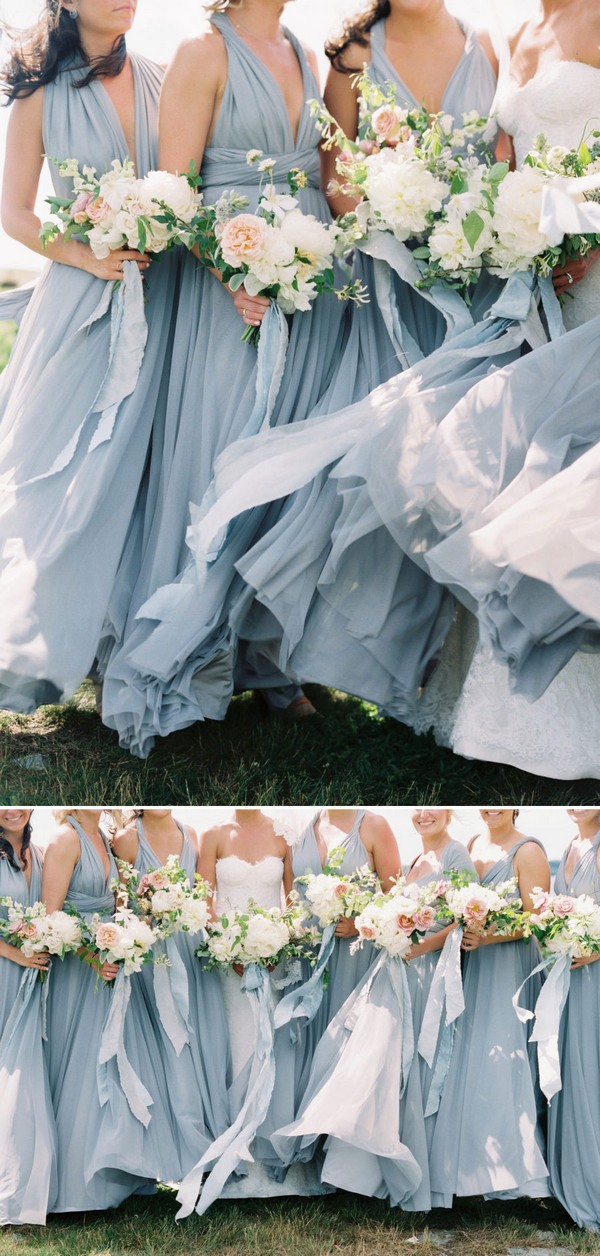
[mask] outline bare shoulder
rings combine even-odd
[[[138,835],[135,821],[132,821],[116,832],[112,841],[112,846],[115,854],[120,858],[120,852],[124,853],[134,842],[136,847],[138,843]]]
[[[43,122],[43,106],[45,89],[42,85],[29,96],[16,99],[10,107],[10,123],[13,129],[18,128],[20,132],[27,130],[34,132],[41,130]]]
[[[75,860],[79,857],[80,849],[80,839],[75,829],[69,823],[65,823],[58,826],[51,834],[46,847],[46,854],[51,856],[58,855],[68,858],[72,856]]]
[[[302,42],[302,48],[308,63],[316,79],[317,83],[320,83],[320,73],[317,55],[315,51],[309,46]]]
[[[519,849],[515,856],[515,864],[518,865],[546,863],[548,862],[546,853],[543,847],[535,839],[527,839]]]
[[[200,85],[208,80],[212,82],[227,72],[227,54],[225,41],[219,31],[208,22],[199,34],[184,40],[179,44],[171,61],[167,72],[170,78],[176,75],[186,87],[198,90]]]
[[[186,824],[185,829],[188,839],[194,850],[196,853],[198,850],[199,842],[198,835],[195,829],[190,826]]]
[[[391,838],[395,841],[396,840],[390,825],[385,818],[372,812],[366,812],[361,825],[361,836],[367,839],[366,844],[370,845]]]

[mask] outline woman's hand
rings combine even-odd
[[[570,288],[581,281],[592,267],[600,258],[600,249],[596,249],[589,252],[586,256],[573,260],[563,267],[556,267],[552,273],[553,286],[558,296],[568,293]]]
[[[267,298],[259,295],[253,297],[248,294],[242,285],[236,292],[232,294],[234,304],[238,312],[247,326],[255,327],[260,326],[269,307],[270,302]]]
[[[466,928],[464,931],[461,943],[461,949],[468,951],[474,950],[484,943],[485,938],[483,933],[471,928]]]
[[[111,252],[107,258],[103,259],[96,258],[89,246],[85,246],[81,256],[81,268],[98,278],[103,280],[117,282],[122,281],[124,276],[124,263],[128,261],[137,262],[143,279],[152,259],[147,255],[136,250],[121,249]]]
[[[347,939],[357,937],[358,933],[354,918],[341,918],[338,922],[336,927],[335,934],[336,937]]]
[[[98,968],[97,970],[101,978],[106,982],[111,982],[115,980],[119,971],[119,965],[105,960]]]
[[[39,971],[47,971],[50,958],[49,952],[45,951],[37,953],[30,957],[25,956],[22,950],[9,944],[9,950],[13,953],[6,957],[9,958],[19,965],[27,969],[36,969]]]
[[[571,965],[573,970],[597,961],[600,959],[600,955],[596,954],[588,957],[578,957],[573,959]]]

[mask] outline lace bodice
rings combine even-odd
[[[537,136],[542,132],[552,144],[577,147],[585,135],[596,126],[599,113],[600,70],[580,62],[558,61],[542,67],[530,81],[520,86],[508,75],[499,89],[496,102],[496,111],[500,125],[513,139],[517,165],[521,165]],[[565,325],[569,328],[579,325],[600,313],[600,265],[596,264],[573,292],[573,298],[565,302],[563,313]]]
[[[216,872],[217,887],[216,904],[218,913],[229,910],[245,911],[252,899],[258,906],[268,909],[281,906],[284,864],[280,856],[267,856],[256,863],[251,863],[236,856],[227,856],[217,861]]]

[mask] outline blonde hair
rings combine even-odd
[[[59,809],[53,808],[52,812],[57,824],[62,825],[72,816],[76,816],[78,811],[82,809],[77,807],[71,807]],[[108,816],[117,829],[121,827],[123,822],[123,814],[121,810],[116,808],[103,808],[101,817]]]
[[[243,7],[243,0],[210,0],[210,2],[204,4],[205,12],[224,13],[233,8],[239,9]]]

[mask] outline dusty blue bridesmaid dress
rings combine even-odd
[[[143,989],[142,1019],[150,1018],[159,1042],[168,1084],[168,1098],[180,1152],[182,1172],[187,1174],[214,1140],[229,1126],[229,1108],[227,1095],[229,1046],[227,1025],[220,981],[217,973],[205,971],[195,956],[194,949],[200,943],[197,936],[182,932],[158,945],[169,960],[169,967],[145,966],[133,983]],[[142,877],[149,869],[161,867],[161,860],[154,852],[146,835],[142,817],[136,823],[139,845],[134,867]],[[196,870],[196,852],[183,825],[179,825],[183,841],[179,861],[193,887]],[[131,1010],[139,1006],[135,1000]]]
[[[417,1048],[433,979],[442,955],[441,951],[430,952],[409,962],[407,966],[407,976],[412,1008],[415,1049]],[[438,1039],[430,1064],[419,1051],[420,1075],[427,1140],[431,1146],[437,1108],[432,1096],[431,1113],[428,1108],[432,1083],[437,1080],[440,1052],[447,1054],[452,1048],[454,1030],[445,1033],[440,1020]],[[469,872],[476,878],[475,868],[467,850],[459,841],[452,840],[443,848],[438,868],[419,877],[414,884],[424,886],[443,878],[453,871],[462,873]],[[439,926],[430,932],[438,931]]]
[[[333,293],[319,298],[309,312],[295,314],[289,322],[287,351],[278,388],[272,383],[277,373],[274,355],[283,351],[287,321],[272,310],[263,325],[264,363],[258,372],[256,349],[240,342],[243,325],[230,296],[218,281],[190,255],[181,282],[163,448],[155,474],[159,482],[154,518],[149,525],[125,639],[106,667],[103,707],[105,723],[118,731],[122,743],[139,755],[147,754],[155,738],[204,718],[223,718],[234,686],[271,689],[286,685],[286,679],[269,655],[275,625],[255,631],[249,622],[242,650],[229,612],[242,590],[233,563],[278,513],[277,505],[239,521],[211,569],[196,565],[185,541],[189,502],[200,503],[212,479],[215,459],[229,444],[265,421],[276,427],[304,418],[316,409],[328,386],[344,344],[346,313]],[[246,152],[257,148],[276,161],[274,175],[277,191],[287,191],[286,174],[294,166],[305,171],[309,185],[298,193],[300,208],[326,222],[331,217],[320,187],[319,134],[305,102],[295,137],[280,90],[265,65],[240,37],[225,14],[213,13],[210,20],[226,41],[229,68],[228,81],[211,140],[204,153],[201,170],[205,202],[215,201],[223,191],[235,188],[248,197],[251,212],[258,202],[260,176],[256,165],[247,165]],[[289,33],[303,74],[306,101],[318,96],[318,87],[299,40]]]
[[[551,1101],[548,1114],[548,1159],[551,1189],[579,1227],[600,1231],[600,1201],[598,1189],[600,1178],[600,963],[596,961],[570,973],[570,985],[561,1020],[559,1041],[562,1087]],[[568,854],[566,850],[555,878],[554,892],[572,895],[587,894],[600,903],[600,872],[597,864],[600,832],[590,849],[578,863],[568,885],[564,871]]]
[[[45,1224],[47,1213],[53,1210],[57,1191],[56,1154],[56,1134],[42,1038],[43,1026],[42,996],[44,989],[37,970],[23,968],[7,958],[0,956],[0,1225]],[[6,857],[0,857],[0,895],[8,896],[18,903],[31,904],[41,901],[42,853],[30,844],[31,878],[28,888],[24,871],[12,867]],[[0,907],[2,918],[7,919],[7,908]]]
[[[549,1194],[544,1139],[537,1114],[542,1107],[534,1055],[528,1051],[528,1031],[513,1012],[512,997],[538,964],[540,957],[539,948],[533,939],[487,945],[465,956],[464,972],[465,1011],[456,1024],[453,1052],[440,1103],[430,1151],[432,1206],[451,1207],[454,1196],[483,1195],[487,1198],[543,1197]],[[482,877],[481,884],[492,887],[513,878],[515,853],[532,838],[523,837]],[[533,1008],[543,979],[538,975],[527,983],[527,1004]]]
[[[93,665],[126,538],[134,517],[154,416],[166,379],[166,360],[175,296],[176,258],[168,255],[153,265],[143,287],[137,265],[127,263],[124,283],[115,286],[74,267],[51,262],[32,292],[0,390],[0,598],[3,610],[0,632],[0,706],[24,712],[69,698]],[[116,111],[100,78],[78,91],[80,72],[68,67],[43,89],[43,136],[45,153],[57,159],[75,158],[102,171],[115,159],[127,157],[126,143]],[[136,168],[141,175],[157,164],[157,110],[162,71],[147,58],[131,55],[136,97]],[[50,166],[56,193],[68,194],[71,186]],[[109,638],[120,631],[118,623],[103,627]]]
[[[182,1175],[175,1136],[171,1121],[161,1050],[149,1016],[145,1023],[131,1015],[132,1007],[119,1016],[127,994],[126,979],[121,972],[114,983],[104,985],[88,964],[72,954],[52,970],[48,1000],[47,1051],[49,1078],[57,1126],[59,1187],[54,1212],[101,1210],[118,1206],[126,1197],[158,1180],[175,1181]],[[114,910],[114,895],[108,885],[118,874],[111,852],[108,878],[96,849],[76,820],[68,819],[80,839],[80,855],[65,900],[87,918],[96,913],[111,915]]]
[[[235,564],[247,591],[230,613],[230,622],[240,636],[260,626],[279,625],[273,633],[276,662],[290,678],[333,686],[371,700],[398,718],[409,717],[428,666],[438,655],[453,616],[453,601],[401,551],[382,527],[376,503],[361,488],[361,480],[369,470],[372,446],[383,417],[388,416],[401,368],[415,363],[406,386],[410,395],[422,378],[423,360],[444,338],[444,320],[438,310],[396,276],[389,264],[362,253],[357,257],[356,268],[371,290],[371,304],[352,311],[350,333],[330,388],[310,419],[298,429],[268,433],[235,444],[218,458],[212,497],[217,499],[214,513],[208,498],[189,537],[199,563],[211,550],[222,528],[272,499],[274,491],[290,495],[274,524],[260,535]],[[445,92],[444,108],[459,115],[473,108],[488,113],[496,86],[492,68],[474,32],[467,28],[465,50]],[[376,24],[372,32],[372,75],[379,83],[394,78],[401,99],[417,103],[397,77],[384,51],[384,24]],[[457,320],[473,338],[473,319],[481,313],[477,299],[471,313],[455,294],[446,294]],[[342,486],[332,464],[355,445],[364,431],[365,439]],[[393,332],[388,332],[379,301],[395,311]],[[486,284],[482,295],[483,309],[492,300]],[[379,384],[373,400],[366,395]]]

